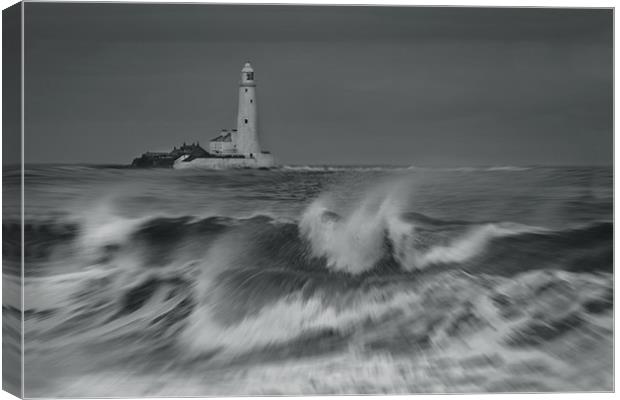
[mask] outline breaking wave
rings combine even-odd
[[[433,391],[462,391],[463,386],[441,387],[442,377],[431,373],[413,380],[415,366],[408,364],[397,374],[390,368],[372,373],[369,365],[382,365],[377,356],[395,359],[388,365],[401,365],[403,358],[432,364],[451,359],[444,372],[458,375],[470,367],[482,374],[491,367],[496,373],[476,383],[472,390],[514,390],[535,377],[515,374],[515,368],[564,371],[565,376],[576,376],[575,355],[556,343],[569,340],[574,346],[593,349],[581,362],[605,356],[600,343],[611,343],[613,224],[605,221],[557,229],[499,221],[444,220],[408,210],[404,189],[372,189],[357,202],[345,202],[327,192],[308,205],[297,221],[259,214],[247,217],[215,216],[169,216],[124,218],[103,207],[69,221],[27,221],[26,230],[27,293],[37,293],[26,300],[27,357],[37,360],[37,368],[46,369],[62,355],[88,354],[110,368],[127,363],[168,373],[171,362],[207,368],[222,371],[243,363],[245,377],[256,384],[252,389],[229,388],[230,393],[274,393],[269,385],[262,385],[257,363],[308,357],[308,363],[295,366],[308,369],[324,361],[367,367],[336,383],[324,377],[319,387],[310,388],[306,379],[287,393],[364,393],[362,380],[387,380],[390,392]],[[591,382],[551,378],[526,387],[539,390],[587,388]],[[12,239],[20,226],[4,221],[5,255],[18,254],[18,242]],[[64,367],[88,370],[95,366],[74,362]],[[174,392],[155,392],[162,395],[190,395],[177,386]],[[228,393],[220,387],[214,394]],[[52,355],[49,348],[62,349]]]

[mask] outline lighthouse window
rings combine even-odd
[[[247,75],[246,76],[247,80],[253,80],[254,74],[253,72],[249,72],[245,74]]]
[[[248,123],[248,119],[246,119],[243,121],[247,124]]]
[[[245,91],[247,94],[248,89],[246,87]]]
[[[250,99],[250,103],[253,103],[253,99]]]

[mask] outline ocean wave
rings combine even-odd
[[[613,223],[604,222],[558,230],[501,221],[443,220],[408,210],[405,200],[409,195],[405,189],[388,190],[373,188],[358,201],[339,206],[327,193],[308,205],[298,221],[257,214],[245,217],[215,216],[201,217],[193,216],[125,218],[114,214],[109,207],[96,208],[75,217],[75,222],[42,221],[29,224],[27,285],[43,302],[30,302],[29,316],[35,333],[48,337],[62,337],[65,332],[83,333],[91,340],[92,326],[100,326],[99,339],[114,340],[121,333],[129,335],[138,327],[151,333],[182,330],[182,343],[215,354],[223,353],[227,359],[267,346],[285,346],[293,340],[319,341],[329,348],[343,342],[361,326],[372,327],[392,315],[407,313],[431,297],[433,285],[445,285],[452,281],[468,285],[471,278],[482,283],[488,275],[493,283],[522,276],[562,276],[568,273],[611,274],[613,251]],[[605,295],[602,300],[590,299],[584,309],[594,313],[607,307]],[[514,343],[531,343],[523,337],[544,329],[533,325],[523,329]],[[573,319],[557,321],[554,330],[562,330]],[[424,347],[430,339],[422,334],[418,345]],[[32,269],[43,258],[46,270]],[[440,293],[456,291],[442,287],[435,289]]]
[[[201,175],[131,170],[159,183],[118,199],[108,195],[95,199],[96,207],[56,207],[26,214],[25,280],[21,280],[21,226],[18,218],[3,220],[5,276],[15,299],[24,283],[25,364],[37,383],[30,395],[78,396],[127,395],[134,396],[157,395],[462,392],[538,390],[600,390],[612,387],[613,303],[613,223],[604,212],[583,212],[569,219],[573,190],[561,190],[514,197],[515,185],[497,186],[500,197],[482,192],[493,185],[476,186],[476,180],[501,182],[504,172],[483,171],[484,177],[455,173],[451,181],[392,175],[378,183],[367,174],[313,176],[287,172],[239,171]],[[7,304],[12,337],[18,337],[20,312]],[[596,208],[591,190],[573,191]],[[79,171],[88,186],[101,173]],[[143,207],[164,192],[171,195],[160,203]],[[43,176],[41,188],[55,187]],[[261,197],[264,191],[274,192],[268,200]],[[578,177],[590,186],[591,176]]]
[[[421,360],[439,366],[442,360],[453,360],[447,370],[457,375],[466,369],[482,371],[493,367],[496,382],[512,377],[518,365],[531,362],[571,374],[575,364],[572,353],[559,346],[559,354],[540,352],[541,347],[550,348],[564,340],[609,343],[613,338],[607,323],[611,317],[613,289],[608,274],[601,275],[539,270],[528,271],[509,278],[487,275],[474,276],[460,271],[447,271],[427,279],[396,280],[387,284],[361,285],[335,290],[320,288],[310,291],[303,285],[256,308],[245,315],[232,318],[236,303],[250,297],[250,302],[271,289],[232,291],[221,287],[221,272],[199,267],[192,273],[166,278],[164,273],[139,275],[132,280],[100,270],[78,279],[74,276],[56,280],[47,290],[55,295],[26,312],[28,332],[40,339],[29,348],[30,353],[49,345],[72,348],[87,346],[92,356],[123,361],[148,356],[152,363],[161,346],[173,346],[176,362],[230,370],[231,366],[242,364],[251,370],[256,362],[298,360],[306,356],[316,360],[330,358],[335,355],[363,360],[384,357],[400,360]],[[253,393],[269,393],[271,381],[253,387]],[[109,347],[114,343],[131,343],[131,349]],[[346,392],[348,383],[341,381],[337,393]],[[606,357],[596,350],[591,357]],[[97,349],[106,349],[102,356]]]
[[[357,362],[361,369],[343,381],[325,380],[321,389],[333,393],[360,392],[360,383],[372,380],[363,366],[380,356],[390,360],[386,365],[401,365],[400,371],[429,370],[427,365],[401,364],[425,360],[444,373],[418,382],[420,390],[434,390],[446,375],[493,369],[495,379],[469,381],[478,390],[510,387],[516,368],[528,368],[533,359],[537,367],[573,375],[577,359],[562,346],[567,340],[595,350],[579,359],[607,360],[601,350],[611,343],[613,226],[609,221],[569,229],[553,230],[507,222],[443,220],[407,211],[397,194],[374,193],[345,210],[334,211],[327,196],[310,204],[298,222],[259,215],[243,218],[216,216],[155,217],[135,219],[107,216],[104,211],[92,214],[92,219],[71,226],[71,235],[56,240],[75,251],[73,258],[61,255],[57,261],[76,265],[72,268],[26,276],[26,293],[37,293],[26,299],[25,327],[29,340],[26,358],[42,368],[61,357],[76,361],[75,354],[89,354],[85,369],[92,365],[130,365],[166,374],[178,369],[168,367],[172,358],[178,368],[235,372],[240,364],[247,373],[231,380],[256,384],[229,388],[231,394],[273,394],[273,381],[256,382],[260,374],[253,366],[278,365],[293,360],[298,368],[305,365],[298,360],[342,359],[345,365]],[[411,375],[381,376],[392,392],[411,392]],[[294,392],[318,392],[296,375]],[[588,382],[570,380],[576,389],[587,387]],[[58,229],[46,222],[44,232]],[[550,387],[566,385],[563,379]],[[59,349],[51,358],[49,348]],[[81,368],[74,362],[65,368]],[[375,383],[369,393],[380,389]],[[217,394],[228,393],[220,386]],[[452,360],[448,367],[440,360]]]
[[[327,204],[329,200],[321,197],[311,204],[302,217],[299,225],[301,234],[308,239],[314,256],[325,258],[330,268],[355,274],[373,269],[382,259],[393,257],[404,270],[422,269],[436,264],[459,263],[480,255],[491,241],[498,238],[518,235],[526,233],[538,233],[547,232],[544,228],[506,222],[500,223],[478,223],[462,221],[442,221],[417,213],[407,212],[403,193],[378,191],[367,194],[359,204],[352,205],[344,217],[330,210]],[[435,229],[427,229],[430,224]]]
[[[103,213],[93,213],[84,219],[76,219],[72,222],[48,220],[26,223],[25,257],[29,265],[26,275],[42,273],[38,265],[46,265],[47,273],[54,273],[54,264],[78,262],[94,265],[130,256],[136,264],[148,268],[178,265],[202,259],[210,247],[234,242],[238,252],[235,256],[239,266],[266,265],[292,270],[344,273],[352,275],[362,275],[379,271],[389,273],[417,271],[444,265],[455,265],[469,270],[510,274],[530,267],[524,262],[575,270],[607,270],[612,251],[613,222],[601,222],[558,230],[509,222],[487,222],[442,220],[407,211],[396,196],[378,196],[356,205],[350,204],[350,209],[340,214],[331,210],[328,199],[322,198],[310,204],[298,221],[259,214],[241,218],[219,216],[203,217],[192,216],[127,218]],[[19,223],[3,223],[4,253],[8,260],[20,261]]]

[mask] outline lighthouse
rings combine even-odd
[[[173,168],[202,168],[215,169],[238,168],[272,168],[275,164],[274,156],[269,152],[261,149],[258,138],[258,119],[256,89],[254,70],[249,62],[246,62],[241,71],[241,78],[239,82],[239,92],[237,122],[237,129],[222,129],[219,135],[209,141],[209,151],[204,151],[205,154],[184,154],[174,161]]]
[[[249,62],[246,62],[241,71],[241,77],[239,85],[239,97],[237,123],[237,130],[236,134],[237,138],[237,152],[251,158],[255,158],[261,154],[258,138],[258,120],[256,90],[256,86],[254,74],[254,70]]]

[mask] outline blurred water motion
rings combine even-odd
[[[328,394],[612,390],[613,220],[612,168],[382,168],[290,167],[269,171],[209,171],[139,170],[80,166],[34,166],[26,167],[25,396],[160,396],[276,394]],[[13,213],[15,220],[3,220],[6,281],[19,276],[19,204],[4,201],[5,212]],[[4,174],[6,192],[19,190],[19,170]]]

